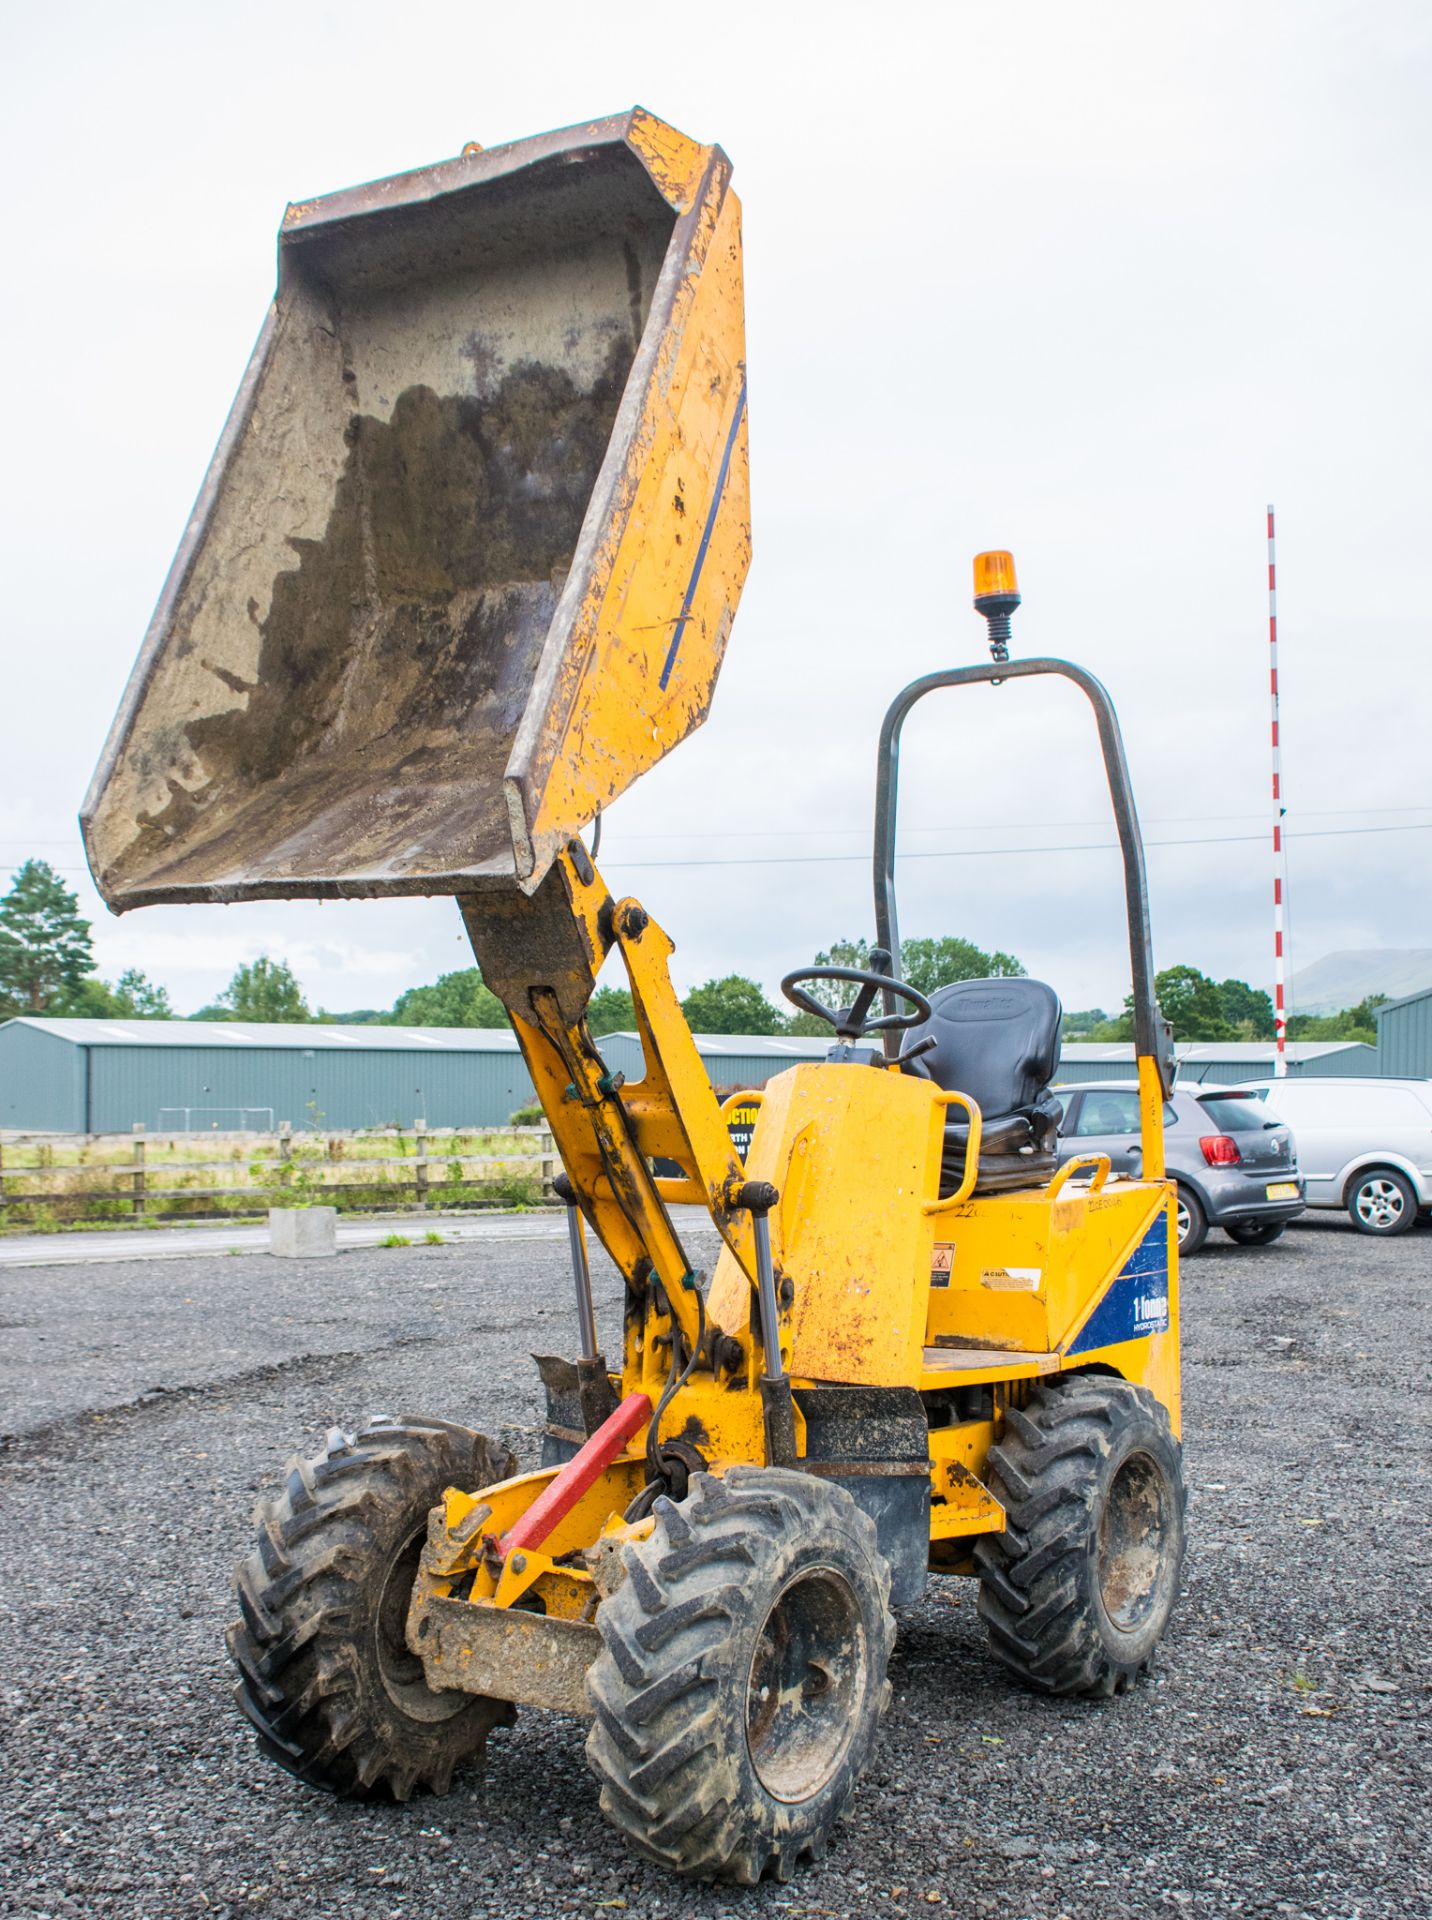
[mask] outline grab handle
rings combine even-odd
[[[971,1194],[976,1182],[982,1131],[982,1115],[978,1104],[966,1094],[955,1092],[943,1092],[937,1096],[937,1103],[946,1107],[953,1104],[964,1107],[970,1117],[970,1131],[966,1151],[963,1177],[956,1191],[948,1197],[925,1203],[923,1210],[926,1216],[944,1213],[962,1204]]]
[[[732,1109],[740,1105],[753,1105],[760,1106],[764,1101],[764,1094],[762,1090],[737,1091],[727,1097],[721,1103],[719,1111],[724,1124],[727,1120],[727,1116]]]
[[[1052,1200],[1058,1197],[1076,1169],[1083,1167],[1092,1167],[1096,1170],[1090,1183],[1090,1193],[1097,1194],[1102,1190],[1111,1170],[1111,1161],[1109,1155],[1102,1153],[1088,1153],[1073,1157],[1058,1169],[1048,1188],[1047,1198]]]

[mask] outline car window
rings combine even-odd
[[[1091,1091],[1085,1094],[1077,1118],[1075,1130],[1076,1137],[1083,1137],[1138,1133],[1140,1125],[1138,1093],[1129,1090],[1109,1089]]]
[[[1202,1098],[1199,1103],[1212,1122],[1220,1131],[1231,1134],[1242,1132],[1256,1132],[1278,1123],[1276,1117],[1264,1103],[1254,1095],[1227,1093]]]

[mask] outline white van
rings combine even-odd
[[[1308,1207],[1346,1209],[1360,1232],[1392,1236],[1409,1230],[1432,1206],[1432,1080],[1383,1077],[1291,1077],[1245,1083],[1294,1133],[1298,1164],[1305,1179]]]

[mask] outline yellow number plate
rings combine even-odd
[[[1266,1189],[1266,1197],[1270,1200],[1282,1200],[1295,1199],[1299,1197],[1299,1190],[1295,1182],[1269,1184]]]

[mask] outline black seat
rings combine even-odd
[[[937,1045],[908,1064],[906,1071],[930,1079],[944,1090],[965,1093],[979,1105],[983,1122],[977,1192],[999,1191],[1039,1183],[1054,1172],[1060,1108],[1050,1090],[1058,1059],[1061,1004],[1052,987],[1026,977],[958,981],[930,995],[932,1017],[904,1037],[907,1046],[932,1037]],[[962,1180],[970,1126],[962,1110],[953,1108],[946,1126],[941,1192],[952,1193]]]

